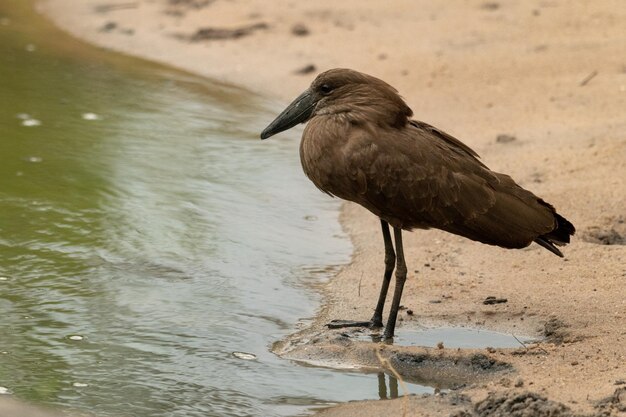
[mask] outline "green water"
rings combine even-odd
[[[32,13],[25,1],[0,2],[0,388],[23,401],[87,411],[103,416],[205,416],[286,415],[302,412],[307,406],[359,398],[378,398],[376,377],[296,366],[269,353],[270,344],[294,329],[298,320],[312,315],[318,300],[306,287],[329,274],[324,265],[347,263],[351,248],[336,222],[338,204],[319,193],[301,174],[295,138],[262,143],[257,135],[278,108],[248,93],[137,60],[93,48],[69,38]],[[257,355],[252,361],[232,356],[236,350]]]

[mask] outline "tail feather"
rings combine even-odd
[[[539,237],[534,240],[535,242],[556,255],[560,257],[564,257],[563,253],[557,248],[555,247],[553,243],[540,237]]]
[[[554,245],[565,245],[570,243],[570,236],[575,235],[575,226],[566,219],[557,213],[554,213],[557,223],[556,228],[549,233],[540,236],[535,239],[535,242],[558,256],[563,257],[562,252]]]

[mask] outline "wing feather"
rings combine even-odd
[[[381,132],[375,137],[367,130],[352,130],[347,141],[346,161],[353,183],[352,187],[359,197],[347,192],[348,198],[364,206],[393,225],[407,229],[420,228],[438,228],[486,243],[509,247],[525,247],[539,235],[550,232],[555,227],[553,211],[532,193],[521,188],[508,176],[492,172],[477,159],[477,153],[451,136],[424,123],[413,122],[402,131]]]

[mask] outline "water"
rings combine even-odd
[[[325,279],[349,259],[351,247],[336,221],[339,203],[318,192],[302,174],[298,158],[296,133],[262,142],[257,135],[281,108],[249,93],[132,58],[97,50],[65,36],[30,10],[29,2],[13,0],[0,3],[0,395],[12,395],[25,401],[87,411],[100,416],[279,416],[301,414],[312,406],[359,399],[392,398],[400,395],[395,377],[300,366],[271,354],[268,347],[313,315],[320,300],[309,287]],[[436,329],[426,332],[400,331],[396,343],[433,345],[444,339],[447,347],[516,346],[511,340],[496,341],[497,333]],[[433,392],[433,388],[407,383],[409,393]]]
[[[329,276],[324,266],[348,262],[351,249],[336,220],[339,203],[320,194],[301,174],[295,138],[261,142],[257,135],[278,110],[250,94],[140,61],[96,50],[66,37],[29,11],[27,3],[14,0],[0,4],[0,286],[0,387],[23,401],[89,411],[101,416],[278,416],[304,412],[306,406],[378,396],[376,376],[301,367],[270,354],[269,345],[292,330],[299,319],[313,315],[318,300],[308,286]]]
[[[524,347],[525,343],[533,343],[537,339],[519,335],[521,336],[487,330],[471,328],[453,327],[442,327],[440,328],[404,329],[394,338],[394,344],[402,346],[413,346],[436,347],[442,342],[446,348],[458,349],[476,349],[488,347],[501,348],[517,348]],[[365,337],[361,336],[362,340],[367,340]]]

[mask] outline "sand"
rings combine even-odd
[[[392,366],[405,378],[438,377],[438,369],[464,373],[465,383],[445,395],[343,405],[319,412],[324,416],[378,415],[382,416],[495,415],[620,415],[626,412],[626,41],[626,11],[622,0],[568,2],[564,0],[510,1],[453,0],[444,2],[390,0],[386,2],[356,0],[303,2],[286,1],[118,0],[44,0],[38,7],[63,29],[94,44],[172,65],[263,94],[283,105],[307,87],[317,72],[334,67],[349,67],[378,76],[398,88],[418,118],[449,132],[475,149],[490,168],[510,174],[517,182],[550,202],[578,228],[563,260],[536,246],[509,252],[434,230],[405,234],[409,270],[398,331],[428,326],[469,326],[540,338],[542,342],[513,349],[454,350],[425,348],[392,346],[354,340],[355,331],[325,330],[324,323],[333,318],[369,319],[375,304],[383,268],[382,240],[377,219],[360,207],[346,203],[340,218],[356,249],[351,263],[324,287],[325,301],[313,325],[276,344],[275,351],[282,356],[326,365],[383,368]],[[506,303],[488,306],[481,303],[489,295],[508,299]],[[497,141],[497,136],[505,134],[515,139]]]

